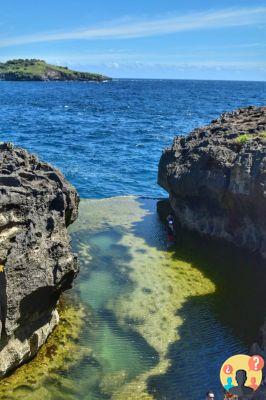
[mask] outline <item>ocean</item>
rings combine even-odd
[[[120,195],[139,195],[149,197],[159,197],[166,194],[157,184],[157,167],[162,150],[171,144],[174,136],[187,134],[193,129],[208,123],[222,113],[241,107],[265,104],[266,94],[266,82],[195,81],[191,80],[115,80],[107,83],[73,82],[0,82],[0,141],[10,141],[35,153],[42,159],[58,167],[75,186],[82,198],[103,198]]]

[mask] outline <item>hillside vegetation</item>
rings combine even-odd
[[[11,60],[4,63],[0,63],[0,80],[11,81],[95,81],[102,82],[100,81],[110,80],[110,78],[100,74],[84,72],[80,72],[71,70],[66,67],[57,66],[49,64],[42,60],[32,59],[19,59],[15,60]]]

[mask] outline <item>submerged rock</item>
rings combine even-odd
[[[68,183],[60,172],[22,149],[9,144],[0,144],[0,301],[0,376],[4,375],[9,371],[34,356],[58,322],[59,318],[56,308],[61,293],[70,287],[78,271],[77,258],[71,253],[70,242],[67,228],[77,217],[79,199],[75,189]]]
[[[257,252],[266,258],[266,107],[250,107],[223,114],[219,119],[212,121],[210,125],[195,130],[186,137],[180,136],[176,137],[171,148],[165,150],[159,163],[158,182],[169,194],[170,203],[175,214],[182,226],[200,233],[227,240],[237,245]]]

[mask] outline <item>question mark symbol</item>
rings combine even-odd
[[[233,368],[232,365],[228,364],[226,364],[225,366],[224,364],[223,371],[224,373],[228,375],[229,375],[233,372]]]
[[[262,370],[264,366],[264,359],[262,357],[258,355],[253,355],[255,356],[250,357],[249,362],[249,366],[250,370],[257,371],[255,372]]]
[[[253,358],[254,362],[254,370],[257,371],[258,369],[258,367],[260,363],[260,361],[258,357],[254,356]]]

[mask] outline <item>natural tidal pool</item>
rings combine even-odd
[[[71,228],[73,250],[78,253],[80,264],[80,273],[72,290],[67,294],[61,311],[62,321],[37,358],[1,382],[0,399],[49,400],[135,400],[140,399],[177,400],[202,398],[206,390],[212,389],[221,394],[218,370],[227,357],[237,353],[246,353],[251,343],[256,339],[266,311],[261,303],[266,286],[266,279],[261,262],[248,254],[217,243],[201,239],[185,232],[180,233],[176,249],[166,250],[166,232],[156,213],[156,200],[133,197],[115,197],[109,199],[81,201],[78,221]]]

